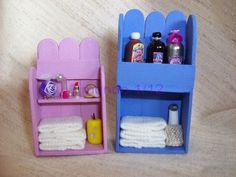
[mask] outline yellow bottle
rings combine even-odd
[[[92,118],[87,120],[87,138],[89,143],[92,144],[102,144],[102,123],[101,119],[95,118],[95,114],[93,114]]]

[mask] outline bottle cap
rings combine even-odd
[[[140,33],[138,32],[132,32],[131,35],[131,39],[140,39]]]
[[[180,30],[173,30],[167,35],[169,35],[167,39],[167,42],[170,44],[180,44],[183,40],[183,38],[181,34],[180,35]]]
[[[168,110],[169,108],[169,117],[168,124],[171,125],[178,125],[179,124],[178,111],[178,105],[176,104],[170,104]]]
[[[162,36],[161,32],[154,32],[153,34],[152,32],[152,37],[155,38],[161,38]]]

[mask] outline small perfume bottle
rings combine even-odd
[[[169,117],[168,124],[165,130],[166,132],[166,144],[167,146],[171,146],[175,147],[182,146],[183,144],[183,130],[181,125],[179,125],[178,110],[178,105],[174,104],[171,104],[169,107]]]
[[[125,61],[130,62],[143,62],[144,58],[143,60],[144,50],[144,46],[143,44],[140,40],[140,33],[136,32],[132,32],[134,33],[131,33],[131,39],[127,45],[126,44],[125,57]]]
[[[152,40],[147,49],[147,63],[163,63],[165,47],[165,45],[161,40],[162,35],[161,34],[160,32],[154,32],[152,35]]]
[[[78,98],[79,96],[79,85],[78,80],[76,83],[75,81],[74,87],[73,96]]]
[[[183,39],[183,37],[179,34],[179,30],[172,30],[169,34],[167,41],[168,44],[166,48],[166,62],[170,64],[182,64],[184,61],[184,47],[182,43]]]

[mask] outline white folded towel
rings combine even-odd
[[[79,130],[83,127],[83,125],[81,117],[77,116],[70,116],[72,117],[68,117],[52,118],[42,119],[39,126],[38,127],[39,132],[58,132],[56,133],[63,132],[70,132],[74,131]]]
[[[66,150],[70,149],[74,150],[79,149],[77,150],[84,149],[85,147],[85,139],[84,141],[80,141],[75,143],[73,142],[74,143],[66,142],[60,142],[60,144],[57,143],[59,142],[53,142],[43,143],[39,144],[40,149],[43,150]]]
[[[81,129],[79,130],[78,130],[70,132],[44,132],[39,134],[39,141],[41,142],[45,141],[58,140],[62,139],[63,140],[82,140],[86,139],[86,134],[85,129]]]
[[[120,141],[120,145],[126,147],[131,147],[140,148],[147,147],[152,148],[156,147],[163,148],[165,147],[165,140],[153,141],[143,141],[135,140],[125,139],[121,138]]]
[[[166,138],[166,134],[164,130],[158,131],[143,132],[128,130],[121,130],[120,135],[121,138],[133,140],[146,140],[146,139],[155,141],[156,140],[165,140]]]
[[[154,130],[158,131],[159,130],[163,130],[166,126],[166,122],[163,118],[157,117],[138,116],[124,116],[121,121],[121,125],[120,126],[121,128],[126,130],[143,131]]]

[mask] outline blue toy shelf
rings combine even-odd
[[[143,13],[135,9],[133,9],[128,11],[125,15],[120,14],[119,19],[118,53],[117,74],[117,86],[120,90],[117,94],[117,105],[116,138],[116,152],[139,153],[177,153],[179,154],[188,152],[189,139],[191,116],[192,102],[195,74],[195,60],[197,35],[196,26],[196,16],[190,15],[187,20],[184,14],[179,11],[173,11],[168,14],[166,18],[160,13],[156,11],[149,14],[144,22]],[[152,148],[140,148],[123,147],[119,145],[120,136],[120,124],[122,117],[127,115],[144,116],[160,116],[167,120],[168,118],[168,106],[173,103],[179,106],[179,112],[180,122],[183,127],[184,141],[184,145],[180,147]],[[180,65],[144,63],[136,63],[124,62],[124,55],[125,47],[129,40],[130,34],[133,32],[139,32],[141,35],[141,40],[144,44],[146,48],[150,42],[152,33],[158,31],[162,33],[162,41],[165,42],[169,32],[174,29],[179,29],[181,34],[184,38],[183,44],[185,51],[185,57],[184,64]]]

